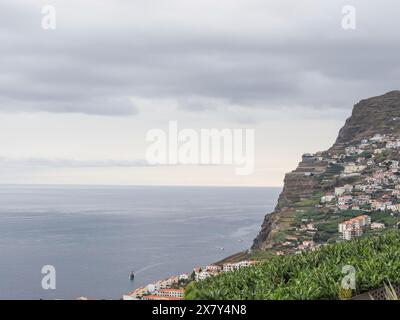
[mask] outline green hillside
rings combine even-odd
[[[185,289],[185,299],[207,299],[220,300],[243,299],[338,299],[340,284],[343,278],[342,267],[349,264],[356,269],[356,289],[352,294],[354,295],[384,286],[384,282],[400,283],[400,231],[392,230],[379,236],[360,239],[325,246],[313,252],[281,256],[274,256],[256,266],[225,273],[199,282],[193,282]]]

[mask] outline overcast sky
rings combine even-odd
[[[195,0],[65,0],[61,1],[1,0],[0,8],[0,183],[134,184],[139,185],[282,185],[284,172],[293,170],[303,153],[327,149],[334,141],[338,131],[351,112],[352,106],[360,99],[399,89],[400,5],[397,1],[339,1]],[[256,135],[256,165],[254,175],[238,177],[230,166],[147,166],[144,160],[146,149],[145,134],[152,128],[166,129],[170,120],[177,120],[179,128],[253,128]],[[44,30],[41,26],[43,5],[53,5],[56,10],[56,30]],[[353,5],[356,9],[356,30],[344,30],[341,25],[344,5]]]

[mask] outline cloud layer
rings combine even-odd
[[[68,112],[107,115],[135,115],[141,108],[131,102],[131,97],[176,100],[181,108],[196,112],[231,105],[252,108],[271,108],[303,106],[312,108],[335,107],[348,107],[359,99],[398,88],[400,77],[398,57],[400,24],[398,17],[400,6],[397,1],[352,1],[357,10],[357,30],[344,31],[341,27],[343,1],[316,2],[312,1],[268,1],[259,0],[185,1],[181,0],[113,1],[54,1],[6,0],[0,4],[0,110],[9,112],[26,111]],[[57,13],[57,29],[53,31],[41,29],[41,7],[46,4],[54,5]]]

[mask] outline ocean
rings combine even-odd
[[[265,214],[273,210],[281,188],[225,187],[149,187],[83,186],[19,186],[0,186],[0,299],[74,299],[81,296],[97,299],[120,299],[122,295],[140,286],[173,275],[192,271],[194,266],[202,266],[222,259],[234,253],[248,249],[259,230]],[[41,272],[44,265],[53,265],[56,271],[56,289],[43,290],[41,283],[44,276]],[[133,283],[128,279],[132,269],[136,275]]]

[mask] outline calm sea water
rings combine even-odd
[[[279,188],[142,187],[27,186],[0,186],[0,299],[71,299],[81,296],[96,298],[119,298],[134,288],[171,275],[191,271],[193,267],[217,261],[229,255],[249,248],[260,227],[264,214],[273,209],[279,192]],[[56,290],[43,290],[41,286],[41,268],[45,265],[53,265],[56,269]],[[135,270],[136,277],[133,283],[129,280],[130,270]]]

